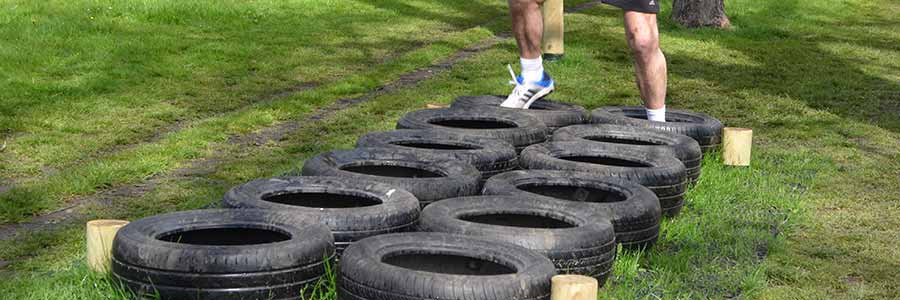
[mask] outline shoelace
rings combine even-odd
[[[511,64],[508,64],[507,67],[512,79],[509,83],[511,85],[519,85],[519,83],[517,79],[517,77],[512,67],[511,68]]]
[[[517,77],[513,69],[509,63],[507,66],[512,79],[509,84],[515,86],[513,93],[518,97],[520,101],[525,102],[529,101],[527,96],[526,98],[527,87],[526,87],[518,82]]]

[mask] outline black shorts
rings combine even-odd
[[[655,14],[659,13],[659,0],[602,0],[603,3],[609,4],[620,8],[626,11],[632,11]]]

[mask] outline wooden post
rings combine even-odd
[[[426,108],[431,109],[442,108],[446,108],[450,106],[442,104],[437,104],[430,103],[426,104]]]
[[[579,275],[557,275],[551,278],[551,300],[596,300],[598,296],[599,283],[595,278]]]
[[[93,220],[86,223],[87,262],[89,269],[95,272],[106,273],[109,271],[112,247],[113,240],[118,230],[122,227],[129,223],[128,221],[118,220]]]
[[[554,61],[562,59],[564,54],[564,0],[546,0],[542,5],[544,26],[543,37],[543,56],[545,60]]]
[[[723,157],[725,165],[736,166],[749,166],[751,159],[752,137],[752,130],[747,128],[724,128],[723,133]]]

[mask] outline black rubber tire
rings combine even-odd
[[[699,178],[701,165],[703,156],[702,151],[697,141],[685,135],[639,127],[609,124],[594,124],[590,125],[576,125],[565,127],[555,131],[551,139],[553,141],[587,141],[591,142],[633,145],[637,147],[662,147],[669,148],[672,152],[685,166],[690,179],[694,182]]]
[[[415,111],[408,113],[397,122],[397,129],[431,129],[454,132],[458,133],[496,138],[506,141],[511,144],[519,151],[525,147],[545,141],[550,132],[546,125],[538,119],[518,111],[473,109],[464,109],[445,108],[441,109],[430,109]],[[453,127],[433,123],[442,122],[454,122],[488,122],[492,125],[501,126],[503,128],[466,128],[462,125]],[[468,124],[469,127],[478,127],[478,124]]]
[[[113,242],[112,255],[112,272],[115,277],[138,296],[157,295],[162,299],[252,299],[271,298],[280,299],[300,297],[302,288],[319,280],[325,272],[325,262],[334,260],[333,236],[325,225],[302,220],[287,213],[268,210],[249,209],[245,210],[214,209],[177,212],[149,217],[132,222],[119,230]],[[186,242],[167,241],[171,238]],[[238,230],[233,232],[209,230]],[[216,240],[215,235],[225,239]]]
[[[491,176],[518,168],[518,157],[514,147],[505,141],[493,138],[469,135],[437,130],[397,130],[393,131],[368,133],[357,140],[357,147],[376,147],[409,149],[439,157],[466,162],[476,167],[482,174],[482,179],[485,180]]]
[[[556,273],[552,263],[546,257],[518,245],[492,241],[468,236],[429,232],[425,233],[407,233],[383,235],[365,239],[348,247],[340,263],[340,274],[338,284],[338,299],[397,300],[439,299],[448,300],[486,300],[490,299],[519,300],[550,300],[550,280]],[[455,261],[435,257],[431,261],[444,264],[439,272],[433,269],[438,265],[428,265],[424,259],[420,260],[416,270],[386,262],[386,259],[403,259],[398,257],[408,255],[441,255],[445,257],[462,257],[463,263],[451,264]],[[476,267],[482,274],[457,274],[463,272],[476,273]]]
[[[398,187],[378,182],[351,178],[305,176],[307,177],[280,177],[256,180],[234,187],[225,194],[222,204],[231,208],[248,208],[269,209],[288,212],[299,218],[327,225],[334,236],[336,251],[340,254],[349,244],[366,237],[388,233],[409,231],[414,228],[419,216],[419,202],[412,194]],[[318,199],[298,198],[283,198],[303,193]]]
[[[617,242],[629,249],[647,248],[653,245],[658,237],[661,211],[657,197],[647,188],[636,183],[618,178],[598,176],[590,173],[567,171],[537,170],[522,170],[509,172],[492,177],[486,184],[483,193],[487,195],[507,195],[522,199],[535,198],[543,199],[547,202],[571,202],[581,205],[585,205],[608,216],[614,228]]]
[[[667,122],[659,122],[647,121],[646,108],[638,106],[610,106],[596,109],[592,111],[592,123],[601,123],[615,124],[655,129],[689,136],[695,139],[700,145],[704,153],[717,148],[721,142],[723,124],[718,120],[706,114],[684,110],[668,109],[666,113]]]
[[[529,109],[524,109],[505,108],[498,106],[507,98],[504,96],[485,95],[481,96],[462,96],[455,99],[451,105],[452,108],[470,109],[475,108],[479,109],[490,108],[504,110],[512,110],[522,112],[538,119],[544,123],[552,131],[559,128],[575,124],[581,124],[588,123],[590,114],[585,108],[577,105],[553,101],[548,99],[539,99],[532,104]]]
[[[133,266],[113,258],[111,267],[116,276],[126,279],[143,279],[138,282],[147,282],[152,280],[154,285],[174,287],[190,282],[192,286],[208,289],[250,288],[289,284],[306,281],[312,278],[317,278],[321,276],[324,262],[315,263],[300,267],[271,271],[251,273],[200,274],[158,270],[153,268]]]
[[[444,199],[478,194],[481,186],[481,173],[473,166],[467,163],[455,160],[449,160],[426,153],[422,153],[411,150],[391,148],[357,148],[350,150],[338,150],[321,154],[307,160],[300,173],[305,176],[331,176],[375,181],[397,186],[410,192],[418,199],[422,207],[432,202]],[[366,166],[399,167],[413,169],[433,174],[439,177],[398,177],[366,174],[344,170],[349,167],[364,167]]]
[[[683,163],[671,154],[671,150],[663,148],[649,148],[618,144],[598,143],[579,141],[567,141],[565,142],[550,142],[531,146],[522,151],[520,158],[520,163],[524,169],[549,170],[565,170],[587,172],[597,176],[615,177],[636,182],[647,187],[655,193],[659,199],[663,216],[674,216],[678,214],[684,205],[684,195],[688,181],[686,170]],[[631,164],[639,164],[647,167],[636,167],[589,163],[562,159],[562,157],[579,157],[613,159],[627,162]]]
[[[165,300],[170,299],[185,300],[189,299],[204,300],[227,300],[262,299],[284,300],[307,299],[309,292],[304,293],[304,287],[308,290],[321,279],[317,278],[286,284],[276,285],[268,284],[256,287],[242,288],[223,288],[219,289],[209,288],[189,288],[174,286],[167,286],[132,280],[113,273],[113,278],[133,293],[137,299],[144,299],[148,300],[155,299]],[[239,281],[240,277],[231,279]]]
[[[438,201],[424,210],[419,225],[420,231],[449,233],[483,237],[492,240],[515,244],[534,250],[550,259],[560,274],[576,274],[597,277],[601,286],[610,273],[616,252],[615,233],[608,214],[586,207],[584,203],[568,201],[548,201],[542,197],[521,197],[490,195],[457,198]],[[469,217],[491,218],[488,223],[469,220]],[[510,215],[524,215],[535,219],[522,219]]]

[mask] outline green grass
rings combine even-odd
[[[603,299],[894,299],[900,292],[900,252],[895,245],[900,233],[900,148],[900,45],[898,5],[890,1],[764,1],[734,0],[727,4],[734,28],[728,31],[679,29],[661,14],[662,43],[670,63],[670,106],[708,112],[728,125],[754,128],[754,161],[748,169],[721,166],[717,153],[706,157],[701,182],[689,192],[687,208],[679,217],[665,221],[659,243],[647,253],[620,252],[614,275],[600,294]],[[252,131],[285,120],[304,118],[313,108],[366,91],[407,70],[426,65],[497,30],[495,26],[444,35],[439,41],[383,64],[381,70],[348,78],[338,75],[319,89],[207,119],[145,146],[114,153],[110,157],[121,156],[122,173],[103,175],[109,159],[89,159],[79,164],[99,166],[96,172],[83,167],[36,179],[30,185],[35,200],[63,199],[72,194],[89,194],[117,183],[137,181],[148,175],[128,168],[136,157],[170,155],[175,163],[154,169],[161,173],[190,159],[210,156],[213,150],[224,160],[208,174],[165,180],[140,199],[123,199],[112,206],[89,207],[90,217],[132,219],[167,211],[198,208],[217,201],[231,185],[301,167],[303,160],[322,151],[352,147],[356,137],[371,131],[392,129],[397,118],[430,102],[448,103],[457,95],[506,93],[504,64],[515,61],[515,45],[510,39],[413,88],[395,91],[311,124],[285,140],[256,147],[236,147],[222,141],[229,135]],[[553,98],[590,107],[639,103],[618,11],[604,6],[567,17],[566,60],[547,66],[560,85]],[[0,293],[12,299],[122,299],[110,282],[85,273],[82,230],[81,225],[0,243],[0,259],[16,259],[0,277]],[[55,185],[72,186],[79,176],[110,179],[93,181],[83,190],[52,191]],[[409,9],[404,18],[433,18],[425,12]],[[50,200],[34,212],[58,205],[61,200]],[[122,181],[117,174],[143,174]],[[178,149],[188,149],[185,155],[167,153]]]
[[[156,1],[6,1],[0,4],[0,39],[16,42],[0,51],[0,139],[6,147],[0,154],[0,180],[18,182],[17,188],[0,195],[0,221],[8,222],[56,208],[68,198],[168,171],[183,161],[209,153],[208,145],[234,133],[244,133],[293,117],[334,98],[369,90],[401,73],[434,61],[466,43],[484,37],[486,30],[458,33],[465,29],[492,22],[506,13],[503,5],[489,1],[450,2],[420,1]],[[310,84],[325,86],[301,97],[273,99],[276,94]],[[411,49],[427,48],[408,54]]]

